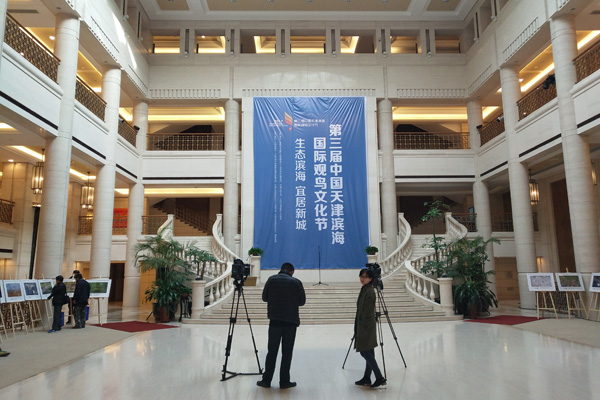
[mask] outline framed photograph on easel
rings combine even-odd
[[[25,300],[40,300],[41,298],[40,291],[37,280],[23,280],[22,283],[23,281],[24,294]]]
[[[24,295],[24,291],[22,281],[18,280],[4,280],[3,283],[4,289],[4,293],[6,297],[5,301],[8,303],[21,302],[25,300]]]
[[[109,297],[111,285],[111,279],[91,279],[87,281],[90,285],[90,298],[102,298]]]
[[[590,283],[589,291],[594,292],[600,292],[600,273],[592,273]]]
[[[555,288],[554,275],[551,273],[527,273],[527,279],[528,287],[530,291],[546,291],[553,292],[557,289]]]
[[[581,273],[556,273],[557,282],[559,291],[575,291],[573,292],[585,291],[585,289]]]
[[[40,289],[42,299],[47,299],[50,295],[52,292],[53,284],[53,280],[51,279],[39,279],[38,282]]]

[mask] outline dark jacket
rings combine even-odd
[[[76,284],[73,296],[73,304],[80,307],[84,306],[88,304],[87,302],[90,295],[90,285],[86,280],[82,278],[76,282]]]
[[[66,294],[66,285],[62,282],[55,284],[52,289],[51,295],[47,298],[49,299],[52,298],[52,305],[55,306],[61,306],[66,303],[63,302],[64,298]]]
[[[362,287],[357,302],[357,308],[354,327],[355,340],[354,345],[355,349],[359,352],[371,350],[377,347],[376,321],[375,316],[375,304],[376,296],[374,288],[370,283]]]
[[[299,312],[299,307],[304,305],[306,301],[305,292],[301,281],[293,277],[285,271],[280,271],[279,274],[270,277],[265,284],[262,295],[263,301],[268,303],[268,318],[272,321],[286,322],[300,325]]]

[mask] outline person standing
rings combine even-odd
[[[73,311],[72,304],[69,297],[68,308],[68,313],[67,324],[70,324],[71,322],[71,315],[73,315]],[[74,279],[75,275],[80,273],[80,271],[76,269],[74,271],[73,269],[72,275],[68,278],[70,279]]]
[[[256,383],[259,387],[269,388],[274,374],[275,366],[280,344],[282,355],[280,370],[280,380],[279,385],[281,389],[296,387],[296,382],[290,382],[290,370],[297,327],[300,325],[299,312],[299,307],[304,305],[306,301],[305,292],[301,281],[293,276],[295,267],[290,263],[284,263],[279,273],[269,278],[265,284],[262,295],[263,302],[267,302],[269,323],[268,344],[268,351],[265,364],[265,370],[261,380]]]
[[[363,378],[355,382],[356,385],[363,386],[369,386],[374,389],[386,386],[386,381],[381,372],[375,359],[375,347],[377,347],[377,337],[375,311],[375,305],[376,295],[375,290],[372,284],[373,272],[368,269],[362,269],[359,273],[360,280],[362,287],[357,302],[357,308],[354,327],[354,347],[366,361],[366,365]],[[371,385],[371,373],[375,374],[375,382]]]
[[[65,303],[65,299],[67,296],[66,287],[63,281],[64,279],[62,275],[59,275],[55,277],[56,282],[48,299],[52,299],[53,311],[53,319],[52,328],[47,332],[50,333],[56,332],[61,330],[61,315],[62,307]]]
[[[73,305],[73,310],[75,322],[73,329],[78,329],[85,328],[85,307],[87,306],[90,293],[90,286],[88,282],[84,279],[80,273],[75,274],[76,284],[74,293],[72,301]]]

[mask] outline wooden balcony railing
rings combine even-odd
[[[543,89],[543,83],[536,87],[529,93],[524,96],[517,102],[519,113],[519,120],[521,120],[540,108],[557,97],[556,86],[555,84],[550,84],[547,89]]]
[[[104,121],[105,114],[106,102],[99,96],[95,93],[93,89],[86,84],[77,76],[75,95],[75,99],[99,118]]]
[[[5,34],[5,39],[6,44],[19,53],[43,73],[56,82],[57,78],[58,68],[60,61],[53,53],[32,35],[11,16],[7,14]]]
[[[142,228],[142,234],[147,235],[156,235],[159,228],[165,223],[166,219],[164,216],[159,215],[157,216],[143,216],[142,219],[143,223]]]
[[[491,214],[492,222],[492,232],[514,232],[514,230],[512,214],[508,213],[503,213],[499,214]],[[534,231],[539,231],[538,214],[534,212],[532,216],[533,217]]]
[[[480,138],[480,145],[482,146],[494,138],[502,134],[505,130],[504,122],[503,118],[497,118],[492,121],[484,126],[479,130]]]
[[[12,224],[12,218],[13,210],[15,203],[11,201],[0,199],[0,221],[1,223],[5,223]]]
[[[600,41],[594,45],[573,60],[576,69],[577,83],[596,71],[600,69]]]
[[[395,150],[401,150],[408,149],[413,150],[436,149],[470,149],[469,132],[446,133],[436,132],[396,132],[394,135]]]
[[[153,134],[147,136],[147,150],[180,151],[197,151],[224,150],[224,133],[213,133],[211,134]]]
[[[127,217],[117,216],[113,216],[113,224],[112,235],[127,235]],[[80,216],[79,219],[78,235],[92,235],[93,216]],[[164,223],[164,217],[163,220]]]
[[[137,130],[122,117],[120,116],[120,120],[118,131],[119,135],[123,137],[126,140],[135,147],[136,145]]]

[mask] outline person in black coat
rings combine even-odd
[[[62,275],[59,275],[55,277],[56,283],[52,289],[51,295],[47,299],[52,299],[53,311],[53,318],[52,329],[49,330],[48,333],[56,332],[61,330],[61,324],[60,322],[62,306],[65,304],[66,290],[66,286],[63,282],[64,279]]]
[[[386,380],[383,376],[376,362],[374,349],[377,347],[377,338],[375,308],[376,294],[372,282],[374,276],[372,271],[368,269],[362,269],[359,273],[360,280],[362,287],[357,302],[357,308],[354,327],[355,348],[366,361],[366,365],[363,378],[354,383],[360,386],[369,386],[374,389],[386,386]],[[375,376],[375,381],[372,385],[370,376],[373,372]]]
[[[90,286],[88,282],[84,279],[80,273],[75,274],[76,284],[75,289],[72,300],[73,306],[73,312],[75,321],[75,325],[72,329],[78,329],[85,328],[85,307],[87,306],[90,293]]]
[[[280,389],[296,387],[296,382],[290,382],[290,369],[297,327],[300,325],[299,312],[299,307],[304,305],[306,301],[305,292],[301,281],[293,277],[294,269],[292,263],[284,263],[279,273],[269,278],[265,284],[262,295],[263,301],[268,303],[269,332],[268,341],[268,353],[266,357],[265,368],[262,378],[256,385],[269,388],[273,377],[280,343],[282,350],[282,356],[280,370]]]

